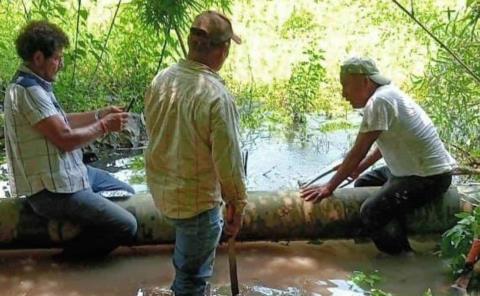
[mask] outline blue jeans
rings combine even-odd
[[[92,167],[87,165],[87,172],[91,187],[93,192],[97,193],[103,191],[108,191],[123,190],[129,192],[133,194],[135,193],[134,189],[129,185],[113,177],[112,175],[105,171],[97,168]]]
[[[175,228],[176,234],[174,255],[173,256],[173,263],[176,273],[172,288],[176,296],[204,296],[207,281],[212,275],[216,248],[218,244],[222,230],[223,224],[223,220],[219,206],[191,218],[185,219],[167,219]]]
[[[82,226],[82,232],[75,238],[65,243],[64,252],[69,255],[76,256],[104,256],[121,244],[131,243],[135,237],[137,229],[137,222],[134,216],[129,212],[116,204],[96,193],[100,191],[117,190],[124,190],[134,193],[133,189],[128,185],[116,179],[106,172],[92,167],[87,166],[90,184],[92,188],[73,193],[56,193],[45,190],[28,197],[27,200],[35,213],[48,219],[69,221]]]

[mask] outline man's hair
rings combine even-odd
[[[47,21],[31,21],[24,27],[22,29],[15,42],[17,53],[24,61],[30,61],[32,58],[35,52],[40,51],[44,54],[45,58],[50,58],[57,50],[69,47],[70,43],[68,37],[60,27]]]
[[[188,37],[188,43],[189,49],[195,52],[199,53],[204,54],[215,48],[221,47],[224,46],[228,46],[229,40],[223,42],[217,43],[212,43],[210,39],[208,38],[206,33],[203,31],[195,28],[191,28],[190,33]]]

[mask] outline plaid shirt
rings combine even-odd
[[[183,60],[158,74],[147,91],[145,99],[145,108],[146,124],[149,141],[145,154],[147,181],[155,202],[164,215],[170,218],[182,219],[189,218],[218,205],[224,200],[235,205],[238,212],[243,212],[247,197],[239,142],[238,113],[233,98],[224,85],[220,76],[204,65],[188,60]]]
[[[80,150],[68,152],[62,151],[35,129],[34,125],[46,118],[57,115],[61,116],[68,125],[66,115],[56,100],[52,90],[52,85],[35,74],[25,66],[21,66],[6,91],[4,105],[5,111],[5,141],[9,172],[11,190],[14,195],[19,196],[25,195],[30,196],[45,189],[56,193],[73,193],[90,187],[88,179],[86,168],[82,161],[82,154]]]

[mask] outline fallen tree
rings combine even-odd
[[[338,238],[351,238],[360,227],[359,210],[362,202],[379,189],[375,187],[365,188],[347,188],[336,190],[333,196],[316,204],[307,203],[300,199],[296,191],[263,192],[257,191],[249,193],[249,204],[246,210],[244,225],[238,238],[241,241],[257,241],[300,240]],[[0,248],[6,249],[17,248],[44,248],[61,246],[63,242],[72,238],[81,231],[79,227],[65,221],[49,221],[35,214],[23,198],[6,198],[0,200]],[[410,233],[417,234],[440,233],[455,225],[457,219],[453,214],[463,211],[470,211],[476,203],[479,185],[464,187],[452,187],[435,203],[419,209],[407,217],[407,222]],[[151,195],[147,193],[139,193],[125,200],[116,201],[117,203],[131,212],[137,217],[139,227],[135,245],[151,244],[168,244],[174,241],[173,230],[165,221],[155,207]]]

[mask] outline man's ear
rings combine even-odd
[[[230,48],[230,42],[226,42],[225,45],[225,57],[228,57],[229,56]]]
[[[44,53],[39,50],[37,50],[33,55],[31,61],[32,62],[34,66],[40,66],[44,63],[45,59]]]

